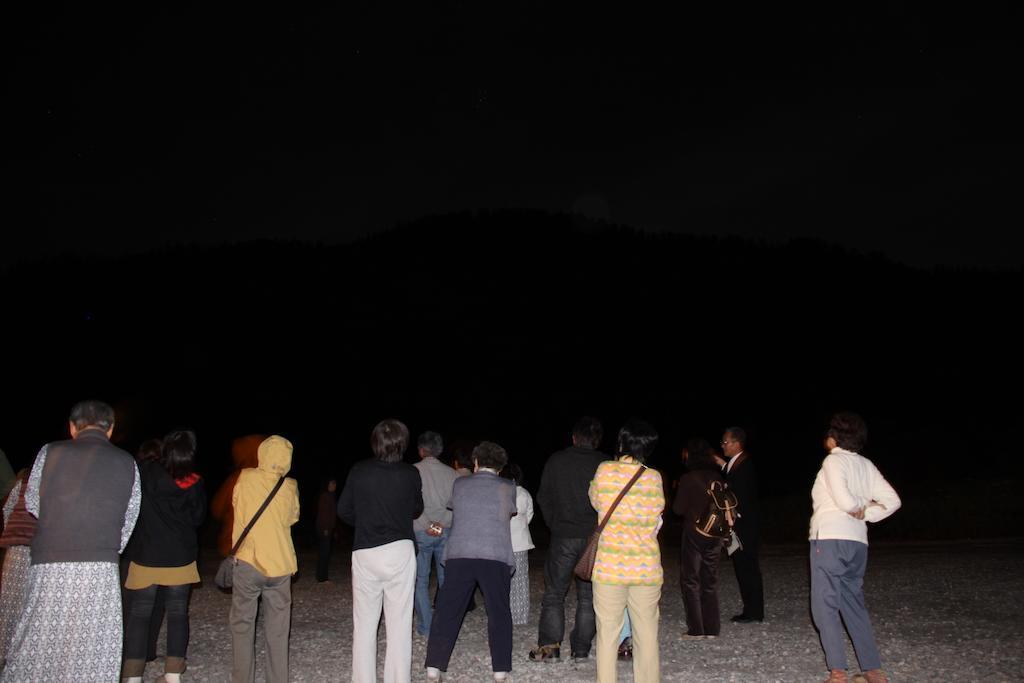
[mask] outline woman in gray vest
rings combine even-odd
[[[512,622],[510,607],[510,584],[515,565],[509,520],[516,514],[516,484],[498,474],[507,462],[507,452],[497,444],[484,441],[473,449],[474,475],[458,478],[454,483],[451,507],[453,514],[451,532],[445,552],[445,582],[439,591],[427,647],[426,662],[428,681],[441,681],[441,672],[446,670],[460,630],[466,609],[477,585],[483,594],[488,618],[488,632],[494,681],[505,681],[511,668]]]

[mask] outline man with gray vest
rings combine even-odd
[[[122,610],[117,561],[133,530],[140,509],[141,493],[139,474],[133,457],[110,442],[114,424],[114,409],[101,401],[83,401],[73,406],[70,416],[70,440],[49,443],[40,450],[31,471],[25,493],[26,509],[39,519],[33,540],[24,611],[15,629],[7,664],[0,678],[4,682],[45,680],[62,681],[117,681],[120,673],[122,640]]]
[[[429,636],[433,611],[429,590],[430,575],[432,562],[437,568],[437,589],[442,587],[445,575],[442,561],[451,526],[452,512],[448,508],[455,480],[460,476],[453,468],[441,462],[438,457],[443,451],[443,438],[436,432],[428,431],[421,434],[418,439],[418,450],[420,461],[414,465],[419,471],[422,484],[423,513],[413,522],[417,552],[417,571],[414,600],[415,611],[417,618],[416,630],[420,635]]]

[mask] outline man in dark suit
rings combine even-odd
[[[745,451],[746,433],[741,427],[731,427],[724,431],[721,444],[726,461],[723,469],[729,486],[737,498],[740,513],[733,529],[742,547],[731,553],[743,605],[742,612],[732,616],[731,621],[739,623],[762,622],[764,617],[763,583],[759,563],[760,532],[761,520],[757,489],[756,473],[753,461]]]

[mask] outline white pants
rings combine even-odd
[[[384,613],[387,636],[387,645],[384,669],[384,683],[409,683],[411,676],[412,622],[416,569],[416,556],[413,541],[403,540],[372,548],[352,552],[353,631],[352,683],[376,683],[377,634],[382,608]]]

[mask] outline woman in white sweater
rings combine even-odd
[[[528,550],[535,548],[529,528],[529,524],[534,514],[533,500],[529,492],[522,486],[523,476],[522,470],[516,463],[508,463],[501,475],[516,482],[516,496],[517,514],[510,520],[512,544],[515,560],[515,572],[513,576],[510,594],[510,602],[513,625],[525,625],[529,621],[530,601]]]
[[[878,522],[894,513],[902,505],[899,496],[871,461],[859,454],[866,441],[867,429],[863,419],[855,413],[841,412],[832,416],[825,441],[829,453],[823,462],[812,489],[813,512],[810,524],[811,609],[830,672],[826,683],[844,683],[848,681],[843,622],[849,632],[864,679],[869,683],[887,683],[865,604],[862,586],[866,567],[868,546],[866,522]]]

